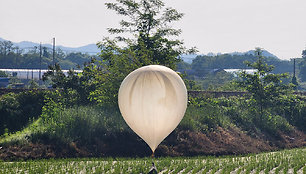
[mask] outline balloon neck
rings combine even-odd
[[[151,156],[152,158],[153,160],[155,156],[154,155],[154,151]]]

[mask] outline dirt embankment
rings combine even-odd
[[[278,133],[278,137],[272,136],[268,136],[264,134],[258,134],[251,136],[247,135],[242,131],[237,128],[227,128],[229,129],[219,128],[215,131],[207,133],[187,131],[175,131],[169,135],[163,143],[159,145],[155,153],[156,156],[188,156],[211,155],[232,155],[252,153],[257,153],[265,151],[272,151],[286,148],[305,147],[306,145],[306,134],[300,131],[295,130],[290,133]],[[55,144],[51,141],[42,143],[37,143],[25,145],[2,147],[0,147],[0,159],[5,160],[31,159],[50,158],[61,158],[84,157],[105,157],[109,156],[116,157],[142,157],[151,155],[151,151],[147,145],[139,138],[133,134],[123,133],[121,134],[111,135],[102,140],[97,138],[92,144],[81,142],[66,144]]]

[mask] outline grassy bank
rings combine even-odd
[[[289,133],[296,128],[304,131],[303,123],[305,123],[306,107],[305,102],[301,101],[297,102],[297,98],[293,96],[280,101],[280,106],[273,109],[266,110],[264,114],[259,116],[256,111],[256,107],[252,106],[247,98],[240,97],[222,98],[211,98],[207,97],[195,98],[190,98],[187,110],[183,119],[175,131],[191,131],[205,133],[215,131],[220,127],[226,129],[230,127],[239,129],[246,132],[250,135],[254,134],[266,134],[277,138],[280,132]],[[67,143],[74,142],[82,142],[86,144],[92,144],[95,138],[99,138],[102,140],[106,137],[124,133],[129,134],[133,134],[132,130],[129,128],[123,119],[118,108],[108,108],[96,106],[82,106],[64,107],[61,103],[52,100],[43,107],[41,116],[30,124],[24,129],[10,134],[8,133],[1,136],[0,145],[11,144],[22,144],[28,142],[42,142],[50,140]]]
[[[264,115],[260,115],[250,99],[243,97],[217,98],[212,98],[208,96],[189,98],[189,103],[184,117],[179,125],[162,143],[156,150],[156,156],[176,156],[219,155],[257,153],[264,151],[272,151],[286,148],[303,147],[306,143],[303,123],[304,123],[306,112],[305,102],[299,99],[295,96],[286,96],[274,107],[270,107],[264,111]],[[45,100],[46,104],[42,108],[42,113],[39,118],[35,120],[24,129],[20,131],[5,134],[0,137],[0,159],[12,160],[21,159],[53,158],[66,157],[104,157],[108,156],[127,157],[140,157],[149,156],[151,152],[147,145],[127,126],[117,108],[103,107],[95,105],[89,106],[66,106],[59,100],[49,99],[49,101]]]

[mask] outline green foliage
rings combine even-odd
[[[102,51],[100,56],[102,57],[103,61],[98,61],[98,65],[90,65],[84,68],[84,71],[86,68],[86,73],[91,80],[91,85],[94,86],[93,90],[90,92],[89,97],[91,101],[95,101],[103,105],[112,107],[117,104],[117,95],[120,85],[123,80],[129,73],[137,68],[142,66],[144,62],[140,62],[135,55],[136,54],[129,49],[122,49],[118,47],[112,43],[109,43],[109,45],[104,44],[104,50]]]
[[[236,80],[236,76],[230,73],[222,72],[223,69],[246,69],[250,68],[244,63],[245,61],[252,62],[256,62],[257,58],[256,55],[250,54],[239,55],[223,54],[212,56],[200,55],[196,57],[190,65],[186,63],[184,64],[179,63],[179,69],[178,67],[179,72],[186,72],[188,79],[192,79],[197,81],[202,84],[202,89],[215,90],[229,90],[238,91],[242,90],[236,85],[233,85],[233,80]],[[292,61],[287,61],[281,60],[273,57],[269,57],[264,59],[268,64],[272,64],[275,68],[270,73],[277,73],[292,72]],[[284,80],[284,83],[290,83],[289,80]],[[223,88],[224,84],[227,87]]]
[[[108,29],[109,33],[119,35],[113,39],[106,38],[97,44],[101,51],[99,56],[101,60],[92,59],[91,62],[85,63],[81,74],[76,74],[70,71],[67,77],[63,74],[59,65],[49,66],[49,71],[44,75],[44,79],[48,79],[52,80],[54,88],[61,88],[65,91],[75,91],[76,94],[79,95],[77,101],[82,100],[80,104],[89,103],[88,100],[92,102],[96,102],[104,106],[112,107],[117,105],[117,94],[121,83],[126,76],[132,71],[143,66],[153,64],[160,64],[175,69],[177,62],[180,61],[179,56],[186,51],[181,41],[171,39],[180,35],[180,31],[167,26],[180,18],[184,15],[171,8],[165,8],[163,1],[145,1],[135,2],[127,0],[119,1],[115,3],[106,3],[107,8],[113,10],[127,19],[120,22],[121,29],[111,28]],[[120,35],[127,32],[130,33],[136,38],[128,38]],[[122,41],[124,45],[120,44]]]
[[[278,101],[276,101],[275,113],[284,118],[292,125],[295,126],[301,130],[305,131],[306,129],[305,125],[306,121],[306,104],[305,99],[300,99],[299,97],[292,95],[285,95],[280,97]]]
[[[44,106],[42,116],[44,124],[46,128],[46,133],[49,138],[59,141],[68,143],[73,142],[81,142],[84,144],[91,144],[94,140],[98,138],[102,139],[108,134],[115,134],[118,132],[126,131],[127,126],[122,118],[118,109],[109,109],[94,107],[87,107],[79,106],[81,107],[63,108],[60,102],[55,102],[51,100]]]
[[[218,127],[228,127],[230,123],[229,119],[225,114],[224,116],[224,111],[220,105],[218,99],[209,98],[203,97],[205,98],[191,98],[190,96],[189,100],[189,104],[184,117],[182,121],[179,126],[179,129],[187,130],[191,130],[205,132],[210,131]]]
[[[91,60],[91,56],[87,54],[83,54],[83,53],[78,52],[76,53],[71,53],[67,55],[64,59],[67,61],[69,61],[73,63],[74,65],[69,67],[69,69],[73,67],[76,67],[76,65],[80,65],[78,66],[82,67],[84,63],[89,62]]]
[[[275,74],[271,73],[274,67],[267,65],[264,61],[264,57],[261,55],[262,51],[261,49],[257,48],[256,53],[258,59],[255,63],[246,62],[247,66],[251,67],[257,70],[254,74],[249,74],[244,71],[239,74],[241,81],[237,81],[239,86],[246,89],[251,95],[254,102],[257,107],[256,111],[258,111],[257,115],[261,118],[263,118],[265,114],[264,110],[270,107],[274,107],[277,100],[279,100],[280,96],[286,94],[292,89],[290,85],[285,85],[287,84],[282,83],[282,78],[287,78],[289,74]]]
[[[70,104],[74,103],[75,104],[91,104],[91,103],[88,97],[90,92],[93,88],[90,82],[91,79],[93,75],[90,68],[91,64],[89,61],[81,74],[76,72],[72,69],[69,70],[67,76],[63,73],[59,64],[51,65],[49,66],[48,70],[43,76],[43,80],[46,81],[51,80],[52,88],[63,89],[60,91],[62,95],[72,102],[68,103]],[[90,72],[87,71],[90,70]]]
[[[233,74],[225,72],[226,71],[221,71],[211,74],[207,74],[204,78],[196,80],[202,85],[203,90],[204,89],[209,90],[217,90],[221,88],[226,85],[228,86],[226,87],[230,87],[229,84],[230,83],[235,79],[233,75]],[[233,91],[237,91],[238,89],[234,87],[233,86]]]
[[[278,132],[289,132],[292,130],[292,126],[295,126],[301,130],[304,130],[303,125],[305,121],[306,107],[305,102],[294,96],[288,97],[284,96],[276,103],[277,107],[271,107],[263,112],[264,117],[259,118],[255,100],[247,96],[245,97],[213,98],[207,96],[201,97],[189,97],[189,104],[187,110],[183,119],[179,126],[179,129],[202,131],[208,131],[213,130],[218,127],[226,128],[233,125],[242,129],[251,134],[258,132],[265,132],[273,136],[278,136]]]
[[[4,134],[0,136],[0,145],[2,146],[19,145],[23,145],[31,143],[34,138],[32,137],[38,137],[35,135],[42,134],[45,130],[46,129],[42,126],[41,119],[42,118],[40,118],[33,122],[30,122],[28,126],[24,129],[13,133],[4,133]]]
[[[291,83],[295,86],[292,88],[297,89],[298,85],[299,86],[296,76],[293,76],[292,79]]]
[[[0,71],[0,77],[8,77],[8,76],[4,71]]]
[[[181,34],[181,30],[169,27],[171,23],[178,21],[183,17],[183,14],[172,8],[165,8],[164,2],[160,0],[150,1],[152,0],[142,0],[139,2],[127,0],[116,0],[116,3],[106,3],[107,8],[116,12],[125,18],[120,22],[120,28],[108,28],[109,33],[114,34],[131,33],[135,38],[129,38],[122,35],[117,36],[114,41],[122,41],[136,54],[139,59],[144,58],[150,61],[149,64],[160,64],[175,69],[176,63],[180,61],[178,57],[186,50],[183,46],[183,42],[177,39],[173,39]]]
[[[206,75],[210,73],[210,71],[214,70],[215,69],[245,69],[249,67],[243,63],[246,61],[251,62],[255,62],[257,59],[256,54],[255,56],[251,54],[240,55],[220,54],[222,55],[212,56],[197,56],[193,61],[191,65],[191,69],[194,70],[192,74],[197,76],[200,77],[206,77]],[[272,72],[277,73],[292,72],[292,62],[286,61],[271,57],[267,57],[269,58],[266,58],[267,63],[270,64],[274,65],[275,67]]]
[[[18,94],[10,93],[0,96],[0,135],[4,133],[6,128],[10,132],[14,132],[20,130],[28,124],[31,119],[36,119],[41,114],[41,110],[44,103],[43,98],[44,94],[43,92],[35,91],[30,91],[28,92],[23,92]]]
[[[301,173],[305,172],[305,163],[306,157],[305,152],[305,148],[298,149],[295,149],[264,153],[247,155],[245,156],[224,156],[220,157],[202,156],[189,158],[187,157],[165,157],[153,159],[158,172],[169,173],[215,173],[218,171],[222,173],[278,173],[281,171],[284,173],[288,173],[289,168],[294,173]],[[0,162],[0,173],[82,173],[148,173],[150,169],[152,159],[148,158],[92,158],[88,159],[84,158],[78,158],[76,159],[50,159],[7,162]]]
[[[31,89],[35,89],[39,88],[39,84],[33,79],[31,79],[28,83],[28,88]]]
[[[193,70],[194,70],[196,76],[201,77],[202,77],[209,73],[209,71],[213,70],[214,69],[223,69],[228,68],[226,69],[235,68],[246,68],[246,67],[243,63],[243,61],[247,60],[254,61],[255,57],[252,55],[245,55],[239,56],[241,55],[236,55],[222,54],[224,55],[214,56],[197,56],[193,61],[191,65]]]
[[[189,78],[188,75],[184,74],[179,74],[183,80],[188,91],[193,90],[200,90],[202,89],[200,84],[198,84],[200,83],[194,80]]]
[[[173,38],[178,36],[182,31],[168,27],[173,22],[178,21],[184,15],[171,8],[165,8],[163,2],[159,0],[155,1],[151,1],[143,0],[139,2],[124,0],[117,0],[116,3],[106,3],[107,8],[116,12],[128,20],[122,20],[120,23],[120,28],[109,28],[108,30],[110,34],[114,34],[118,35],[114,39],[106,38],[97,44],[101,50],[100,57],[103,61],[99,61],[97,66],[84,67],[90,70],[93,76],[92,83],[95,87],[94,91],[90,91],[90,99],[106,106],[113,106],[117,104],[117,94],[122,80],[132,71],[143,66],[153,64],[160,64],[175,69],[176,67],[176,63],[180,61],[179,56],[186,51],[182,41]],[[129,33],[135,37],[130,38],[126,37],[123,33]]]
[[[298,60],[299,61],[298,65],[299,63],[299,71],[298,76],[302,82],[306,82],[306,49],[302,51],[302,59]]]
[[[16,77],[12,76],[14,77],[10,77],[9,83],[11,87],[12,86],[16,84],[21,83],[21,80]]]
[[[301,81],[305,82],[306,80],[306,58],[304,58],[302,62],[300,64],[299,72],[299,76],[301,79]]]
[[[66,87],[67,83],[66,81],[67,81],[65,77],[66,77],[62,70],[61,69],[60,65],[56,63],[55,65],[50,65],[48,66],[48,70],[47,72],[43,74],[43,78],[42,78],[44,81],[49,80],[53,81],[52,82],[52,87],[55,88],[62,88]]]
[[[177,69],[179,72],[183,72],[187,70],[191,70],[191,65],[190,64],[183,61],[181,61],[177,63]]]

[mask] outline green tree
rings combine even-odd
[[[128,20],[121,20],[120,24],[120,28],[108,28],[109,33],[117,35],[113,41],[114,42],[124,42],[132,51],[136,53],[135,56],[137,56],[141,63],[146,64],[159,64],[167,66],[175,70],[176,63],[180,61],[179,56],[186,51],[182,41],[177,39],[169,39],[179,36],[182,30],[169,27],[172,22],[179,21],[183,16],[183,14],[172,8],[166,8],[162,0],[142,0],[138,2],[131,0],[116,0],[116,3],[106,3],[107,8],[116,12]],[[103,46],[109,44],[109,39],[105,38],[99,45],[103,53]],[[135,37],[125,37],[122,33],[128,33]],[[102,57],[102,58],[107,60],[106,57]],[[190,51],[194,51],[192,48]]]
[[[161,0],[141,0],[139,3],[131,0],[116,0],[116,3],[106,3],[107,8],[116,12],[124,18],[120,23],[120,28],[109,28],[108,32],[115,35],[114,39],[106,38],[97,44],[101,50],[100,57],[103,61],[98,61],[97,65],[92,67],[92,73],[94,76],[93,84],[96,88],[96,90],[90,93],[91,100],[97,101],[102,104],[113,105],[117,103],[117,94],[121,83],[125,76],[132,71],[142,66],[152,64],[160,64],[175,69],[177,62],[181,61],[179,56],[183,53],[195,51],[193,49],[187,50],[183,45],[183,41],[176,39],[180,34],[181,30],[169,27],[171,23],[180,20],[184,15],[171,8],[166,8],[164,4]],[[132,37],[126,37],[127,33]]]
[[[0,71],[0,77],[8,77],[8,76],[4,71]]]
[[[66,97],[66,105],[81,104],[83,105],[90,104],[89,97],[90,91],[93,91],[95,87],[94,86],[93,87],[91,82],[93,79],[95,71],[92,70],[95,69],[91,66],[95,66],[93,59],[92,61],[86,63],[82,73],[78,73],[71,69],[67,72],[67,75],[65,75],[61,68],[59,64],[57,62],[55,65],[51,65],[48,67],[48,71],[43,75],[43,79],[44,81],[51,80],[52,82],[52,87],[61,89],[62,95]]]
[[[51,56],[51,52],[50,54],[47,48],[48,47],[43,47],[43,49],[42,47],[43,51],[42,55],[47,58],[49,58]]]
[[[259,112],[260,117],[261,121],[263,118],[265,109],[270,108],[268,107],[273,107],[277,100],[279,100],[280,96],[286,94],[292,87],[281,82],[283,78],[288,78],[288,74],[284,73],[285,74],[275,74],[271,73],[274,67],[265,63],[264,58],[262,55],[262,51],[260,48],[256,48],[257,61],[253,63],[247,62],[246,63],[247,66],[257,70],[254,74],[249,74],[245,72],[245,71],[239,74],[241,81],[237,82],[239,86],[247,90],[250,94],[256,105]]]
[[[114,11],[128,19],[120,22],[121,29],[111,28],[108,29],[109,33],[116,35],[113,39],[105,38],[97,44],[101,51],[99,56],[102,60],[91,59],[91,61],[84,64],[83,71],[81,74],[69,73],[66,77],[61,71],[59,65],[49,67],[49,71],[45,75],[45,79],[49,79],[53,81],[53,87],[57,88],[61,88],[69,92],[76,91],[80,98],[85,100],[89,99],[100,104],[110,106],[116,106],[117,102],[117,94],[122,80],[132,71],[142,66],[152,64],[159,64],[167,66],[173,69],[176,68],[177,62],[181,61],[179,56],[183,53],[195,51],[192,49],[188,50],[183,46],[183,42],[177,39],[173,39],[181,34],[181,30],[169,27],[169,24],[180,19],[184,14],[178,13],[175,9],[169,8],[165,8],[163,2],[159,0],[142,0],[138,3],[131,0],[117,0],[117,3],[106,3],[107,8]],[[132,37],[125,37],[126,33],[130,33]]]
[[[81,66],[86,62],[90,61],[91,57],[90,55],[81,53],[82,52],[79,52],[75,53],[69,53],[65,58],[65,60],[68,60],[76,64],[77,65]]]
[[[306,80],[306,63],[305,63],[301,65],[299,75],[301,79],[301,81],[305,82]]]
[[[60,65],[57,63],[54,65],[49,65],[48,70],[47,72],[43,74],[42,78],[44,81],[49,80],[53,81],[52,82],[52,87],[55,88],[65,88],[66,82],[66,77],[64,73],[61,69]]]
[[[301,81],[306,81],[306,49],[302,51],[302,58],[303,58],[301,62],[300,63],[300,68],[299,75],[301,79]]]
[[[302,51],[302,58],[306,58],[306,49]]]
[[[0,54],[5,55],[7,55],[13,51],[13,43],[10,41],[1,41],[0,44]]]
[[[28,84],[28,88],[31,89],[35,89],[39,88],[39,84],[33,79],[29,81]]]
[[[291,83],[295,86],[293,88],[296,90],[299,84],[298,83],[296,76],[293,76],[292,79]]]

